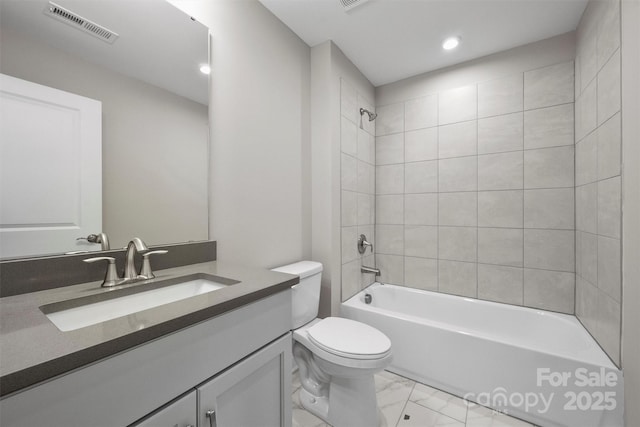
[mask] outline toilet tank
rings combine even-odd
[[[296,329],[316,318],[318,313],[321,283],[322,264],[317,262],[309,261],[302,261],[295,263],[272,269],[274,271],[296,275],[300,277],[300,283],[296,285],[292,286],[292,328]]]

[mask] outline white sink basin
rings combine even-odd
[[[61,331],[70,331],[120,317],[206,293],[225,287],[229,284],[219,283],[208,279],[198,278],[192,280],[139,292],[97,302],[90,303],[45,314]]]

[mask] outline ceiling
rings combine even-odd
[[[452,65],[575,30],[588,0],[368,0],[346,12],[339,0],[259,0],[265,6],[311,47],[331,39],[376,87],[412,76]],[[441,46],[443,40],[450,36],[460,36],[461,45],[453,51],[444,51]]]
[[[200,65],[209,62],[208,31],[206,27],[164,0],[53,0],[56,4],[117,33],[120,37],[111,45],[70,25],[47,16],[43,11],[49,8],[48,0],[0,0],[0,21],[3,27],[10,28],[91,62],[162,88],[208,106],[208,78],[199,71]]]

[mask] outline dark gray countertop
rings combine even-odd
[[[7,395],[99,360],[234,309],[288,288],[300,280],[295,276],[257,268],[219,263],[213,261],[157,271],[153,282],[198,273],[203,273],[234,279],[241,282],[209,293],[168,304],[72,331],[62,332],[50,321],[39,308],[44,305],[111,291],[100,287],[101,281],[0,298],[0,396]],[[122,287],[142,286],[152,281],[146,281]]]

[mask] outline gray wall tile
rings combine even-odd
[[[413,130],[437,126],[438,102],[437,94],[423,97],[405,102],[405,131]]]
[[[603,291],[617,302],[621,302],[621,245],[620,240],[608,238],[603,236],[598,236],[597,263],[598,264],[597,271],[597,287]]]
[[[523,73],[518,73],[490,81],[478,84],[478,117],[485,117],[501,115],[521,111],[523,110]]]
[[[575,307],[576,315],[589,331],[593,331],[595,333],[597,326],[597,311],[598,291],[597,287],[584,280],[580,276],[576,276]]]
[[[592,6],[586,8],[577,31],[577,55],[580,60],[580,77],[581,83],[580,87],[583,92],[586,87],[595,77],[598,69],[596,52],[598,23],[593,13],[595,8],[599,2],[594,2]]]
[[[620,111],[621,103],[621,99],[620,82],[621,78],[620,69],[620,51],[618,50],[603,67],[598,74],[597,81],[597,107],[598,125],[603,123],[617,112]]]
[[[343,153],[341,156],[341,188],[344,190],[357,191],[357,160],[353,157],[350,156]]]
[[[438,193],[427,193],[423,194],[405,194],[405,225],[438,225]]]
[[[398,255],[404,255],[404,226],[400,225],[376,225],[375,244],[375,252],[379,254]]]
[[[579,141],[591,132],[596,129],[597,123],[597,95],[596,91],[597,87],[597,83],[595,78],[576,100],[576,126],[576,139]]]
[[[357,134],[357,158],[360,160],[373,165],[375,162],[375,137],[367,132],[367,131],[358,127]]]
[[[397,165],[392,165],[376,166],[376,194],[402,194],[404,191],[404,182],[405,164],[399,164]]]
[[[597,183],[587,184],[576,188],[576,228],[579,230],[597,234],[597,204],[598,200],[597,187]]]
[[[432,226],[405,226],[404,233],[404,252],[406,256],[422,257],[427,258],[438,258],[438,227]]]
[[[351,227],[342,227],[341,239],[342,257],[342,262],[343,264],[360,258],[357,249],[357,227],[353,226]]]
[[[529,149],[569,145],[574,145],[574,104],[572,103],[528,111],[524,112],[524,148]]]
[[[375,188],[371,186],[370,176],[375,174],[375,168],[374,166],[363,161],[357,160],[357,192],[371,194],[374,192]]]
[[[620,114],[618,113],[598,128],[597,138],[598,140],[597,146],[598,160],[598,179],[600,180],[612,177],[620,174],[621,154],[621,127]]]
[[[523,229],[494,228],[478,228],[478,262],[481,263],[502,265],[520,267],[523,265]]]
[[[375,136],[382,136],[405,131],[404,130],[404,103],[398,103],[379,107],[376,110],[378,115],[375,121]]]
[[[524,227],[529,228],[566,229],[570,230],[574,229],[574,188],[564,188],[562,189],[548,189],[524,190]]]
[[[438,227],[438,259],[472,262],[477,262],[477,233],[478,229],[473,227]]]
[[[621,324],[621,305],[603,292],[599,290],[598,294],[596,314],[597,324],[595,337],[601,345],[614,361],[618,364],[620,363],[620,346]]]
[[[548,188],[571,187],[574,185],[574,146],[565,146],[567,147],[550,148],[534,150],[525,150],[524,155],[524,189],[541,188]]]
[[[575,279],[574,274],[562,272],[541,270],[537,270],[524,268],[524,304],[530,307],[534,307],[538,308],[566,313],[573,313],[574,307],[574,287]]]
[[[438,128],[430,128],[408,132],[405,133],[405,162],[411,162],[437,159],[438,155]]]
[[[552,230],[524,229],[524,267],[574,272],[575,268],[574,241],[575,240],[574,231],[560,230]]]
[[[404,195],[377,195],[375,204],[376,216],[376,224],[404,224]]]
[[[582,185],[597,181],[598,166],[597,139],[598,132],[593,132],[576,144],[575,151],[575,179],[576,185]]]
[[[375,196],[369,194],[365,194],[359,193],[357,196],[357,225],[367,225],[374,224],[375,220]]]
[[[598,182],[598,205],[597,212],[598,234],[614,238],[620,238],[621,210],[621,180],[619,176]]]
[[[349,120],[353,123],[357,123],[359,119],[359,108],[357,105],[357,92],[355,88],[342,78],[341,81],[341,115]]]
[[[438,289],[440,292],[462,296],[473,297],[477,297],[477,264],[473,263],[439,260],[438,265]]]
[[[381,274],[379,277],[379,282],[390,284],[404,284],[404,257],[392,255],[384,255],[376,254],[376,265],[378,269],[380,269]]]
[[[523,113],[516,113],[492,117],[478,120],[478,154],[484,154],[523,150]]]
[[[602,2],[605,10],[599,23],[596,48],[598,69],[601,69],[610,58],[620,45],[620,1],[607,1]]]
[[[524,109],[526,110],[545,107],[572,102],[574,99],[574,66],[573,61],[570,61],[530,71],[524,73]]]
[[[405,193],[417,193],[436,192],[438,188],[438,163],[435,161],[429,161],[409,163],[404,164],[405,174],[404,178],[405,182]]]
[[[477,156],[438,160],[438,188],[441,192],[464,191],[477,191]]]
[[[478,196],[478,192],[455,192],[453,193],[439,193],[438,207],[439,213],[439,225],[454,226],[477,226]]]
[[[579,273],[582,278],[593,284],[597,284],[598,251],[598,239],[596,235],[588,233],[582,233],[580,247],[575,249],[580,253],[581,263],[581,270]]]
[[[357,156],[357,128],[356,124],[350,121],[343,116],[341,119],[341,151],[354,157]]]
[[[490,154],[478,156],[478,190],[498,190],[523,189],[523,153],[520,151],[506,153]]]
[[[438,154],[439,158],[446,158],[468,156],[477,154],[477,121],[472,121],[462,122],[438,127]]]
[[[516,267],[509,267],[494,265],[478,264],[478,298],[498,302],[519,305],[523,305],[523,269]]]
[[[477,118],[477,85],[470,85],[441,92],[438,97],[438,122],[440,125],[472,120]]]
[[[523,190],[510,190],[508,191],[487,191],[478,193],[478,226],[483,227],[498,227],[519,228],[523,228]]]
[[[404,162],[404,133],[398,133],[390,135],[376,137],[376,157],[375,159],[376,165],[381,165],[398,164]]]
[[[341,222],[342,226],[353,226],[357,225],[358,213],[357,197],[357,193],[343,190],[341,193]]]
[[[360,260],[356,260],[342,265],[341,283],[342,295],[341,295],[343,302],[350,298],[361,290],[360,285]]]
[[[405,257],[404,262],[404,285],[414,288],[433,291],[438,291],[438,262],[436,259],[432,259],[409,257]]]

